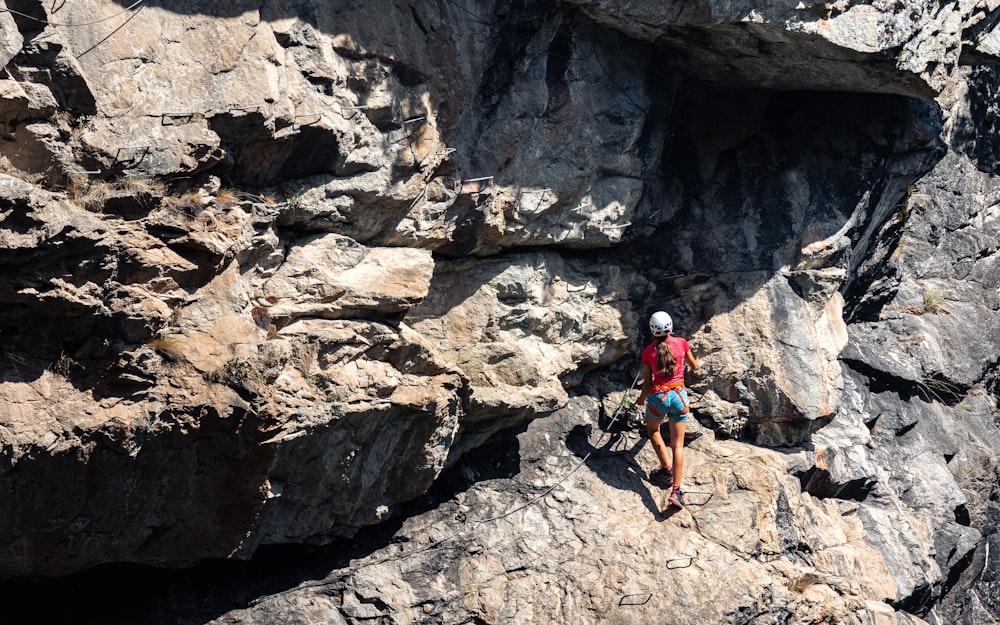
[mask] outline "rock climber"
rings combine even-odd
[[[684,459],[684,435],[689,413],[688,395],[684,385],[685,363],[693,370],[699,369],[702,363],[692,355],[688,341],[681,337],[673,336],[673,321],[665,311],[657,311],[650,317],[649,326],[654,339],[642,352],[643,382],[637,405],[643,406],[646,429],[661,465],[660,469],[650,473],[650,481],[664,488],[671,487],[668,502],[680,508],[685,506],[681,485]],[[669,426],[670,454],[661,434],[661,426],[666,416]]]

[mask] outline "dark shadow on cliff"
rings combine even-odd
[[[670,241],[670,245],[639,247],[641,263],[663,275],[664,299],[676,300],[684,318],[705,321],[742,303],[781,270],[794,269],[798,263],[812,268],[802,249],[837,235],[851,239],[857,250],[831,248],[823,262],[848,268],[848,291],[861,276],[851,273],[864,257],[861,249],[875,243],[865,238],[867,230],[878,225],[868,220],[885,220],[907,185],[924,173],[943,155],[944,144],[931,133],[941,122],[935,105],[899,96],[855,93],[788,92],[736,89],[689,82],[678,94],[670,114],[658,182],[665,197],[650,207],[664,213],[650,241]],[[706,288],[706,283],[717,282],[716,289]]]
[[[406,520],[425,514],[433,524],[454,521],[451,509],[442,506],[477,483],[493,480],[503,483],[519,473],[521,459],[519,436],[529,425],[525,423],[494,435],[483,448],[490,452],[466,454],[453,466],[445,470],[427,493],[399,507],[394,517],[382,524],[361,529],[354,537],[325,545],[272,545],[259,548],[249,561],[210,560],[184,569],[167,569],[128,564],[107,564],[61,578],[38,578],[0,582],[0,599],[10,612],[30,613],[34,622],[68,625],[192,625],[205,623],[230,611],[245,608],[262,598],[305,584],[321,585],[334,590],[351,572],[351,561],[362,559],[395,544],[405,549],[413,530],[403,530]]]
[[[729,314],[747,305],[750,313],[759,312],[760,339],[790,354],[809,337],[810,313],[839,292],[845,297],[844,319],[852,321],[872,318],[894,291],[885,262],[895,249],[901,231],[889,231],[887,224],[906,217],[900,202],[910,186],[942,157],[945,147],[938,135],[942,119],[936,104],[896,95],[834,92],[772,91],[701,83],[692,78],[678,89],[665,121],[666,138],[657,175],[650,181],[644,209],[656,218],[654,226],[634,233],[642,236],[631,243],[634,264],[658,285],[647,310],[666,309],[674,318],[679,336],[691,337],[703,332],[725,341]],[[788,371],[769,372],[775,365],[754,354],[754,328],[747,324],[745,336],[735,336],[736,368],[696,386],[760,416],[740,423],[721,412],[713,428],[728,436],[754,440],[758,428],[788,429],[787,441],[799,440],[804,428],[788,420],[799,398],[814,392],[801,383],[813,377],[810,369],[797,370],[792,357],[780,365]],[[776,392],[770,380],[784,373],[791,390]],[[727,355],[728,345],[710,354],[698,354],[708,364]],[[826,269],[844,272],[835,282],[816,278]]]
[[[30,383],[41,377],[46,369],[51,365],[47,362],[18,351],[9,349],[6,344],[0,354],[0,383]],[[2,340],[4,332],[0,329],[0,340]]]
[[[299,0],[293,1],[262,2],[258,0],[227,0],[216,2],[209,0],[183,0],[176,2],[164,0],[114,0],[113,4],[118,6],[107,11],[109,16],[125,9],[157,8],[183,15],[223,18],[233,18],[252,12],[260,12],[265,19],[273,20],[295,17],[320,29],[327,34],[335,34],[357,24],[348,17],[357,10],[355,4],[345,3],[311,2]],[[464,7],[464,2],[444,0],[434,3],[437,9],[453,21],[490,26],[495,20],[491,16],[478,14]],[[390,0],[375,0],[364,4],[372,15],[378,16],[377,21],[389,24],[401,19],[414,21],[409,6]],[[39,9],[31,10],[31,6],[38,3],[22,0],[7,2],[12,8],[41,18]],[[549,6],[549,1],[521,3]],[[58,17],[58,10],[65,3],[56,3],[56,12],[52,17]],[[128,14],[123,14],[120,19],[125,19]],[[101,19],[100,15],[91,19]]]
[[[639,433],[637,439],[634,433],[623,430],[604,432],[595,445],[591,443],[594,427],[590,424],[579,424],[572,429],[566,439],[567,448],[584,460],[587,467],[607,484],[616,489],[636,492],[641,498],[644,504],[658,521],[666,518],[652,494],[652,489],[659,489],[648,481],[648,474],[635,458],[647,441],[645,434]]]
[[[967,100],[969,104],[969,114],[960,116],[955,119],[955,138],[953,142],[955,149],[969,158],[980,172],[996,174],[1000,171],[1000,140],[997,133],[991,131],[1000,125],[1000,109],[995,105],[1000,94],[1000,70],[990,65],[982,65],[973,70],[968,83],[969,93]],[[991,130],[984,133],[984,129]]]

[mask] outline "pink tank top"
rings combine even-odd
[[[655,387],[668,384],[684,383],[685,355],[690,349],[689,343],[682,337],[669,336],[666,340],[674,354],[677,364],[673,372],[657,372],[656,346],[660,339],[655,340],[644,349],[642,355],[642,363],[650,366],[653,373],[652,386]]]

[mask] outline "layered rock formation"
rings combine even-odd
[[[180,604],[190,622],[606,622],[650,622],[669,609],[677,622],[978,623],[999,613],[988,555],[997,511],[998,312],[995,68],[997,7],[990,3],[848,3],[394,2],[38,3],[18,0],[1,7],[0,342],[0,481],[10,503],[0,517],[0,572],[7,579],[77,573],[108,562],[184,568],[211,559],[248,560],[268,545],[331,545],[314,558],[245,587]],[[601,432],[634,377],[649,311],[666,308],[707,366],[692,382],[701,437],[692,444],[689,482],[705,501],[672,516],[644,475],[656,462],[638,434]],[[319,577],[286,593],[284,582]]]

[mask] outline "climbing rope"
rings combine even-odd
[[[79,27],[92,25],[113,19],[118,16],[128,12],[146,0],[137,0],[129,6],[109,16],[91,21],[75,23],[64,23],[54,22],[35,17],[31,15],[14,10],[5,8],[0,10],[0,12],[4,12],[19,16],[46,25],[62,27]]]
[[[629,388],[622,396],[621,400],[613,413],[606,432],[610,430],[621,414],[623,409],[634,409],[636,406],[629,397],[629,395],[635,388],[642,374],[642,370],[640,369]]]
[[[448,535],[411,552],[387,557],[361,565],[366,567],[411,556],[437,548],[463,534],[471,527],[504,519],[539,502],[568,480],[573,475],[590,459],[594,452],[590,451],[586,454],[566,473],[536,496],[497,515],[464,521],[462,527]],[[11,9],[0,9],[1,11],[26,18],[42,24],[61,27],[84,27],[108,21],[128,12],[142,4],[146,0],[137,0],[128,6],[109,16],[85,22],[53,22]],[[636,376],[628,391],[623,394],[620,402],[613,412],[607,428],[594,446],[598,448],[610,433],[610,430],[626,411],[635,408],[628,394],[633,391],[641,376],[641,370]],[[641,106],[633,100],[630,94],[614,81],[613,75],[597,57],[597,63],[612,83],[637,109],[642,110]],[[451,0],[447,1],[473,17],[477,21],[488,26],[494,26]],[[667,562],[690,561],[694,558],[686,557],[672,558]],[[587,57],[597,56],[596,46],[591,42],[591,50]],[[492,176],[486,178],[470,179],[469,181],[492,179]],[[409,145],[409,134],[403,134]],[[417,119],[403,121],[404,125]],[[308,115],[323,115],[320,113],[313,113]],[[419,195],[414,204],[421,199]]]
[[[359,564],[350,572],[303,584],[295,588],[295,592],[314,587],[323,587],[344,579],[355,571],[401,560],[439,548],[476,526],[504,519],[542,500],[557,488],[584,465],[594,452],[590,451],[565,474],[534,497],[497,515],[475,519],[462,518],[462,525],[454,531],[421,547],[408,552],[385,556],[374,560]],[[594,446],[595,450],[611,432],[611,428],[618,419],[624,410],[635,407],[628,395],[635,389],[642,373],[640,370],[616,407],[607,428]],[[619,606],[644,606],[652,597],[652,593],[642,592],[626,594],[620,597]],[[666,569],[685,568],[692,566],[695,556],[676,556],[665,559],[664,565]],[[424,534],[425,530],[437,524],[433,524],[423,529],[412,532],[417,535]]]
[[[470,520],[466,520],[463,528],[446,537],[433,542],[426,548],[432,548],[453,539],[462,533],[469,527],[504,519],[542,500],[562,484],[588,461],[594,452],[592,451],[584,455],[572,468],[556,481],[547,487],[538,495],[514,507],[494,516]],[[623,408],[632,404],[627,395],[636,387],[641,375],[641,370],[636,376],[628,390],[623,394],[622,399],[613,413],[607,429],[598,440],[595,447],[599,446],[610,432],[610,428],[622,413]],[[420,553],[419,550],[412,553]]]
[[[563,483],[590,459],[592,451],[586,454],[578,463],[558,480],[546,488],[538,495],[498,515],[470,520],[466,519],[460,529],[421,548],[398,556],[387,556],[379,560],[363,565],[366,567],[373,566],[394,560],[412,556],[435,548],[461,535],[471,527],[503,519],[512,515],[534,504],[543,499]],[[613,414],[609,429],[621,413],[623,407],[627,406],[628,393],[634,389],[641,375],[641,370],[636,376],[628,391],[624,393],[622,399]],[[595,447],[599,445],[610,431],[605,431]]]

